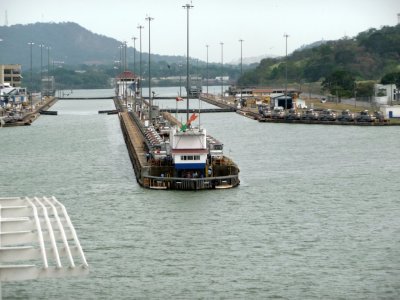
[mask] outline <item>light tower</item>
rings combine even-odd
[[[183,6],[182,7],[187,10],[187,56],[187,80],[186,85],[187,103],[187,121],[185,122],[188,122],[189,118],[189,92],[190,88],[189,67],[189,10],[194,7],[194,6],[190,4],[187,4]]]
[[[287,73],[287,63],[288,65],[287,58],[287,40],[289,36],[286,32],[284,35],[284,37],[286,42],[286,46],[285,61],[285,96],[284,94],[285,98],[285,109],[287,109],[287,82],[288,78]]]
[[[152,120],[153,116],[152,115],[152,105],[151,86],[151,68],[150,64],[151,50],[151,37],[150,24],[153,19],[154,21],[154,18],[148,16],[144,19],[148,21],[149,25],[149,42],[148,61],[149,84],[149,96],[148,94],[149,100],[149,119],[151,125],[153,121]]]

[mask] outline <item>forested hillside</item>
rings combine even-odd
[[[329,41],[316,47],[299,50],[288,56],[287,69],[288,82],[313,82],[321,80],[327,77],[336,71],[346,71],[350,73],[358,80],[379,80],[383,75],[391,72],[400,71],[400,25],[393,27],[384,27],[381,29],[370,29],[357,35],[355,38],[345,38],[335,41]],[[256,69],[246,72],[239,81],[239,85],[266,85],[284,81],[286,72],[285,57],[273,59],[270,58],[262,60]]]
[[[32,54],[34,68],[40,65],[40,59],[41,53],[39,45],[44,44],[43,56],[47,62],[47,47],[50,47],[50,54],[51,60],[62,62],[66,65],[97,64],[106,64],[111,65],[116,60],[120,60],[120,51],[118,48],[122,42],[115,39],[94,33],[73,22],[65,22],[61,23],[39,23],[24,25],[0,26],[0,37],[2,40],[0,46],[0,64],[20,64],[25,68],[30,65],[30,50],[29,41],[34,43]],[[155,54],[151,56],[153,61],[167,60],[170,61],[179,60],[179,57],[171,56],[163,56]],[[134,51],[133,47],[128,47],[127,52],[127,56],[131,62],[134,55]]]

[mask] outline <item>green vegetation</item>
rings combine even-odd
[[[338,96],[339,100],[343,97],[348,97],[352,96],[352,91],[354,91],[355,81],[354,77],[350,72],[342,70],[337,70],[328,75],[322,83],[323,89],[328,90],[332,94]]]
[[[381,79],[381,83],[384,84],[396,84],[397,87],[400,87],[400,72],[392,72],[387,74]]]
[[[225,64],[221,73],[221,64],[208,64],[208,78],[227,76],[241,86],[284,86],[287,67],[288,85],[311,87],[312,82],[322,82],[323,89],[341,97],[357,94],[357,96],[371,96],[373,92],[373,83],[381,79],[381,83],[395,83],[400,87],[400,25],[392,27],[384,27],[380,29],[370,29],[352,38],[345,38],[335,41],[321,41],[297,50],[288,57],[287,62],[284,57],[263,59],[259,64],[243,66],[244,75],[240,77],[240,66]],[[0,63],[9,64],[21,64],[23,71],[23,85],[30,86],[30,49],[28,42],[35,42],[32,50],[33,78],[34,89],[40,88],[40,66],[43,65],[44,75],[50,67],[49,74],[55,76],[57,88],[110,88],[110,79],[115,77],[119,72],[120,48],[121,42],[89,31],[75,23],[39,23],[26,25],[0,26],[0,35],[3,40],[0,49]],[[186,59],[182,56],[164,56],[152,54],[151,77],[160,79],[159,84],[168,85],[172,83],[162,78],[173,76],[182,76],[182,84],[184,84],[186,71]],[[128,46],[127,53],[128,69],[138,72],[139,66],[139,52]],[[205,61],[192,60],[190,74],[206,78],[207,72]],[[147,54],[143,52],[142,75],[145,79],[148,73]],[[39,48],[40,43],[51,48],[49,60],[47,48]],[[132,65],[136,56],[136,66]]]
[[[3,39],[0,49],[0,64],[21,64],[23,73],[23,85],[30,86],[30,48],[27,42],[33,42],[32,53],[33,77],[33,89],[37,91],[40,87],[40,70],[42,64],[45,76],[49,67],[49,75],[55,76],[57,88],[111,88],[110,79],[115,77],[121,70],[120,66],[121,54],[119,47],[122,43],[114,39],[90,32],[76,23],[66,22],[64,23],[39,23],[24,25],[0,26],[0,35]],[[166,56],[151,54],[151,69],[152,77],[161,79],[160,84],[169,85],[170,81],[162,80],[163,77],[176,76],[182,76],[182,83],[184,82],[186,73],[186,58],[182,56]],[[228,76],[233,80],[237,80],[240,75],[240,66],[225,64],[221,75],[221,64],[211,62],[208,66],[208,75],[210,79],[219,76]],[[139,52],[128,46],[127,54],[128,69],[139,73]],[[198,60],[192,59],[190,63],[191,67],[190,73],[194,76],[199,75],[206,79],[207,72],[206,63]],[[148,75],[148,53],[142,53],[142,75],[145,79]],[[255,65],[249,66],[244,64],[243,69],[245,71],[255,67]],[[134,57],[137,65],[133,66]],[[44,47],[40,48],[41,43]]]
[[[346,38],[336,41],[328,41],[318,46],[301,49],[288,56],[287,65],[288,82],[294,83],[324,81],[323,86],[334,94],[339,93],[343,96],[354,90],[354,80],[360,81],[367,80],[378,80],[387,73],[396,74],[395,78],[399,79],[398,73],[392,73],[400,70],[400,25],[393,27],[384,27],[380,30],[370,29],[359,34],[354,38]],[[245,73],[239,80],[239,85],[264,85],[281,83],[285,82],[286,66],[285,57],[273,59],[265,59],[261,61],[258,67]],[[370,91],[367,85],[356,86],[360,88],[358,94],[366,94]],[[384,82],[393,81],[392,75],[386,75]],[[343,79],[350,82],[337,82]]]

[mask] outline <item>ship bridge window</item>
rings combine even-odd
[[[182,162],[184,160],[200,160],[200,155],[198,155],[190,156],[192,155],[188,156],[185,155],[181,156],[181,158]]]

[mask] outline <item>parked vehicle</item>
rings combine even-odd
[[[359,122],[374,122],[376,119],[376,117],[370,114],[368,110],[360,111],[356,118],[356,121]]]
[[[324,109],[318,116],[318,120],[325,121],[335,121],[337,119],[337,115],[330,109]]]
[[[304,112],[303,113],[301,117],[302,120],[318,120],[318,113],[316,112],[312,109],[308,109]]]
[[[292,108],[287,112],[286,116],[285,114],[285,119],[288,120],[300,120],[301,118],[301,114],[296,109]]]
[[[265,118],[271,118],[271,111],[270,107],[266,106],[259,106],[259,113]]]
[[[351,122],[355,120],[355,118],[354,113],[351,112],[347,109],[342,111],[341,115],[339,115],[337,119],[339,120],[337,121]]]
[[[271,118],[274,119],[283,119],[285,118],[285,114],[284,110],[282,106],[277,106],[276,108],[275,106],[271,113]]]
[[[381,111],[375,111],[373,115],[376,119],[377,121],[382,122],[387,122],[388,120]]]

